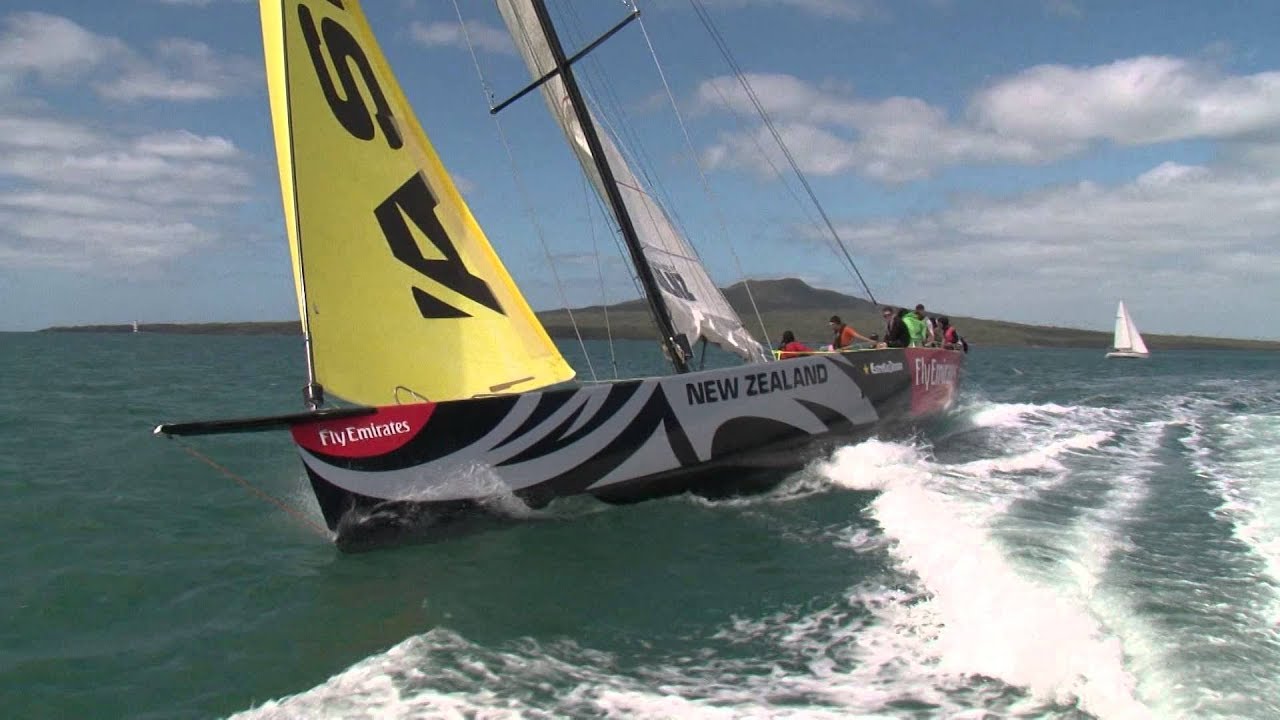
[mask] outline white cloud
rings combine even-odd
[[[140,137],[134,145],[140,151],[162,157],[183,158],[224,159],[238,156],[239,152],[232,142],[225,138],[214,136],[200,136],[185,130],[155,133]]]
[[[4,220],[21,242],[0,238],[0,264],[15,267],[39,267],[80,271],[97,271],[143,266],[178,255],[187,250],[208,243],[213,237],[211,233],[188,222],[124,221],[56,213],[44,214],[9,214],[0,209],[0,219]]]
[[[229,2],[242,3],[249,2],[252,0],[152,0],[160,4],[179,6],[204,7],[221,2]]]
[[[0,265],[35,266],[111,274],[185,254],[216,238],[216,233],[201,226],[200,221],[244,200],[250,181],[239,152],[224,138],[179,134],[134,138],[101,137],[95,145],[77,150],[17,146],[0,138],[0,177],[11,177],[25,184],[17,190],[0,192]]]
[[[91,77],[94,90],[104,97],[117,100],[159,99],[177,101],[197,101],[224,97],[239,91],[255,79],[258,73],[257,64],[245,58],[224,55],[197,41],[175,38],[159,40],[148,54],[136,51],[118,39],[96,34],[66,18],[37,12],[26,12],[7,16],[0,34],[0,91],[13,92],[32,77],[41,82],[69,82]]]
[[[105,97],[122,100],[157,99],[180,101],[210,100],[230,95],[252,82],[258,74],[257,65],[244,58],[222,56],[203,43],[182,39],[172,38],[156,43],[154,57],[148,59],[134,58],[128,62],[126,72],[117,78],[99,83],[94,87]]]
[[[126,136],[90,129],[66,120],[0,115],[0,177],[11,180],[0,193],[0,265],[68,269],[112,274],[129,271],[187,253],[219,238],[211,217],[244,201],[250,184],[243,154],[226,138],[175,131]]]
[[[227,138],[176,129],[129,130],[123,133],[96,116],[91,89],[107,100],[213,100],[236,92],[256,71],[247,59],[220,54],[201,42],[176,38],[162,39],[143,53],[115,38],[99,35],[65,18],[42,13],[20,13],[7,16],[0,25],[0,89],[8,93],[0,113],[0,266],[69,270],[118,276],[157,268],[157,263],[222,239],[219,216],[245,201],[251,184],[245,155]],[[39,93],[54,83],[74,89],[95,119],[82,122],[63,114]]]
[[[429,47],[446,47],[467,48],[467,38],[469,34],[471,43],[479,50],[493,53],[508,54],[515,54],[515,48],[509,35],[505,30],[483,22],[473,21],[466,22],[465,33],[463,26],[456,22],[437,21],[429,23],[413,22],[410,26],[410,35],[419,44]]]
[[[1079,18],[1083,16],[1083,13],[1077,4],[1071,0],[1045,0],[1044,4],[1045,10],[1048,14],[1066,18]]]
[[[845,88],[814,85],[788,75],[747,75],[752,87],[805,172],[829,175],[852,171],[889,183],[927,178],[943,167],[965,164],[1043,164],[1084,150],[1101,141],[1138,145],[1193,139],[1210,139],[1253,144],[1248,152],[1269,157],[1267,148],[1280,138],[1280,71],[1243,76],[1224,75],[1207,64],[1177,58],[1144,56],[1091,67],[1039,66],[995,82],[975,94],[960,119],[918,98],[861,99]],[[761,168],[760,149],[775,145],[761,126],[753,131],[727,133],[705,153],[710,164]],[[744,117],[755,117],[750,100],[736,78],[722,77],[703,82],[696,92],[697,105],[704,110],[728,106]]]
[[[794,158],[806,174],[831,175],[852,171],[886,182],[902,182],[927,177],[940,166],[971,162],[1042,163],[1063,153],[1066,145],[1038,146],[1022,138],[1003,136],[993,131],[951,123],[944,110],[915,98],[896,97],[878,101],[864,101],[849,97],[840,89],[813,86],[789,75],[747,75],[751,87],[777,127]],[[761,151],[773,153],[773,166],[781,166],[776,146],[766,128],[727,133],[704,154],[709,166],[743,166],[763,170]],[[698,106],[705,109],[727,104],[739,114],[751,118],[755,113],[744,89],[735,78],[722,77],[703,82],[697,91]]]
[[[1224,319],[1236,307],[1256,305],[1273,295],[1280,271],[1280,174],[1164,163],[1115,188],[1087,182],[1047,189],[1011,199],[968,198],[941,212],[901,220],[844,226],[840,233],[859,256],[899,270],[891,295],[903,303],[921,297],[928,305],[973,315],[1034,322],[1079,323],[1079,309],[1123,297],[1146,304],[1146,327],[1180,328],[1206,334],[1259,335],[1264,327],[1188,327],[1185,318],[1217,315],[1204,307],[1221,308]],[[999,289],[990,293],[978,292],[981,287]]]
[[[1207,65],[1189,60],[1159,56],[1143,56],[1091,67],[1076,68],[1059,65],[1040,65],[1001,81],[976,94],[968,111],[974,124],[1000,134],[1045,143],[1109,140],[1125,144],[1145,144],[1193,138],[1231,139],[1263,134],[1275,137],[1280,129],[1280,72],[1267,72],[1246,76],[1226,76]]]
[[[39,12],[22,12],[7,16],[3,23],[3,32],[0,36],[0,77],[6,78],[8,84],[15,83],[28,73],[34,74],[47,81],[64,81],[79,76],[108,58],[127,53],[127,47],[119,40],[96,35],[68,19]]]
[[[820,17],[856,21],[860,21],[884,16],[887,12],[882,4],[876,0],[703,0],[703,5],[720,6],[731,8],[754,7],[777,7],[790,10],[796,10]]]
[[[95,145],[102,141],[100,134],[93,130],[69,121],[52,118],[17,115],[0,115],[0,147],[5,146],[11,149],[56,149],[70,151]]]

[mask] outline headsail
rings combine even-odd
[[[493,393],[528,390],[570,379],[574,374],[546,333],[493,250],[418,123],[375,40],[357,0],[260,0],[265,56],[285,216],[304,331],[310,336],[316,380],[335,394],[353,402],[375,404],[395,402],[398,387],[435,401]]]
[[[770,356],[744,327],[742,322],[705,270],[692,247],[674,228],[663,208],[633,173],[605,128],[595,123],[605,155],[642,246],[644,255],[656,278],[674,326],[693,343],[702,337],[750,361],[766,361]],[[532,76],[539,79],[555,67],[552,53],[529,0],[498,0],[498,5],[508,29]],[[556,76],[543,84],[541,90],[552,115],[565,134],[583,169],[598,194],[605,198],[602,180],[594,165],[586,140],[570,106],[563,80]]]
[[[1130,348],[1129,322],[1126,310],[1122,301],[1118,305],[1116,313],[1113,343],[1113,347],[1118,350],[1126,350]]]
[[[1149,352],[1147,347],[1122,300],[1118,305],[1115,330],[1114,345],[1117,350],[1129,351],[1144,354]]]

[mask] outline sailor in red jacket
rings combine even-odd
[[[778,359],[786,359],[795,357],[812,352],[810,348],[797,341],[792,331],[788,330],[783,332],[782,339],[782,343],[778,349]]]

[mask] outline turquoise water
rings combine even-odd
[[[0,547],[0,704],[6,717],[712,717],[936,717],[1265,718],[1280,716],[1280,359],[1261,353],[1164,352],[1145,362],[1105,361],[1101,351],[974,349],[960,406],[913,440],[870,440],[805,469],[766,497],[715,502],[679,497],[620,508],[576,498],[533,513],[510,529],[436,544],[345,557],[311,529],[184,450],[187,446],[319,520],[300,465],[283,433],[206,438],[181,443],[149,436],[155,422],[293,411],[301,407],[300,343],[294,338],[0,334],[0,476],[9,542]],[[620,347],[622,374],[658,370],[661,362],[648,343]],[[597,373],[611,376],[606,346],[591,345]]]

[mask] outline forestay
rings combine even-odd
[[[633,173],[606,129],[597,122],[596,126],[605,155],[642,246],[644,256],[653,271],[676,330],[687,336],[691,343],[703,338],[750,361],[765,361],[769,358],[763,347],[753,339],[723,295],[709,276],[688,241],[676,231],[663,208]],[[544,76],[555,67],[552,53],[529,0],[497,0],[504,22],[534,79]],[[540,87],[552,115],[563,131],[591,183],[601,197],[607,197],[581,129],[572,109],[563,81],[554,76]]]
[[[268,82],[286,224],[304,332],[310,337],[315,379],[336,395],[357,403],[382,404],[413,397],[402,390],[433,400],[447,400],[493,393],[530,390],[573,378],[573,373],[536,318],[482,232],[412,112],[383,55],[356,0],[260,0]]]

